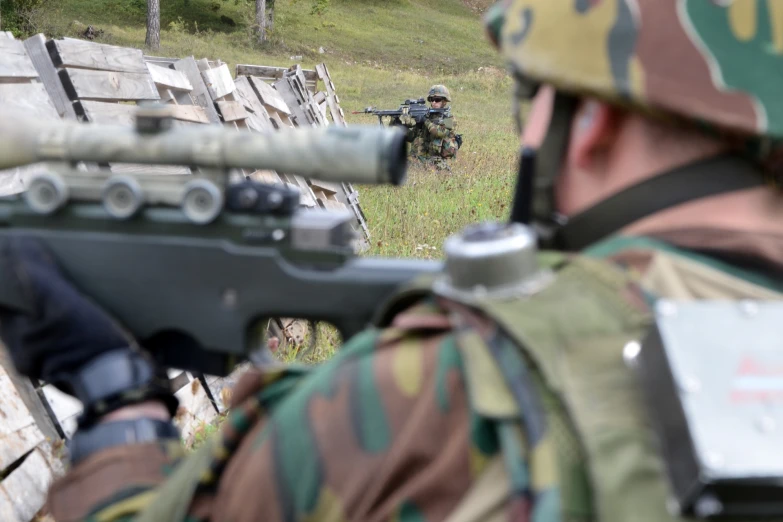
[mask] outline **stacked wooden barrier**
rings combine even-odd
[[[48,40],[41,33],[21,42],[8,33],[0,32],[0,106],[22,109],[35,119],[67,119],[89,123],[133,124],[133,108],[142,101],[159,101],[171,105],[176,125],[227,125],[256,132],[273,132],[285,128],[305,126],[346,125],[334,84],[324,63],[313,70],[238,64],[233,78],[227,65],[219,60],[146,56],[140,50],[68,38]],[[0,417],[11,421],[0,422],[0,478],[0,521],[29,521],[41,505],[50,480],[62,471],[58,448],[74,432],[82,404],[49,385],[20,378],[4,359],[0,358]],[[200,426],[226,410],[230,390],[240,371],[224,379],[172,370],[168,373],[182,407],[176,421],[187,441]],[[271,171],[260,171],[242,173],[260,181],[285,184],[300,190],[302,206],[325,209],[348,208],[356,218],[357,248],[366,247],[370,234],[358,201],[358,194],[350,184],[329,183]],[[24,179],[36,166],[0,171],[0,196],[24,191]],[[131,171],[142,168],[162,173],[192,174],[188,166],[109,165],[113,170]],[[92,170],[95,165],[79,165],[82,169]]]

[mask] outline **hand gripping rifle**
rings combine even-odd
[[[437,271],[441,263],[356,256],[352,247],[351,212],[300,208],[298,191],[278,185],[269,185],[247,180],[230,182],[231,169],[265,169],[328,181],[400,185],[406,172],[404,133],[399,129],[359,126],[291,129],[262,134],[210,125],[169,128],[166,117],[139,108],[136,128],[60,121],[39,123],[0,113],[0,169],[35,164],[43,166],[28,177],[24,194],[0,199],[0,238],[21,234],[42,239],[71,281],[121,322],[164,366],[223,376],[258,348],[256,327],[277,316],[332,322],[346,340],[370,323],[375,312],[397,287],[420,274]],[[194,174],[114,173],[107,164],[189,165]],[[0,286],[0,304],[12,299]],[[83,167],[94,162],[98,170]]]
[[[372,114],[378,117],[379,124],[383,126],[383,117],[390,117],[389,126],[402,125],[400,117],[408,113],[417,123],[417,125],[421,125],[429,114],[433,114],[448,115],[450,108],[434,109],[428,107],[424,98],[419,98],[418,100],[414,99],[405,100],[398,109],[380,110],[370,107],[366,108],[362,111],[352,111],[352,114]]]

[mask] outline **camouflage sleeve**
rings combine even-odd
[[[133,444],[111,448],[94,454],[68,471],[64,476],[53,483],[49,492],[46,509],[57,522],[129,522],[152,502],[157,492],[157,488],[166,482],[186,459],[189,454],[181,441],[156,444]],[[231,408],[239,411],[231,416],[235,418],[243,414],[241,404],[252,394],[263,390],[267,406],[271,408],[281,399],[308,373],[309,369],[295,366],[287,367],[282,366],[249,372],[243,376],[232,391]],[[191,508],[196,514],[211,511],[213,495],[202,495],[194,500]]]
[[[339,522],[350,520],[397,520],[401,522],[427,522],[455,517],[465,521],[514,519],[520,521],[554,522],[558,520],[552,485],[553,470],[548,466],[528,468],[528,456],[535,456],[532,462],[553,462],[541,423],[541,413],[513,345],[485,321],[461,318],[455,323],[455,312],[426,301],[397,316],[390,328],[367,331],[350,340],[335,357],[307,374],[270,383],[268,377],[254,369],[244,382],[250,382],[220,433],[222,442],[210,468],[210,481],[191,503],[187,520],[249,522],[257,520]],[[55,518],[64,521],[88,520],[117,522],[143,508],[178,460],[157,447],[123,448],[122,468],[110,469],[111,455],[100,455],[71,473],[69,494],[57,494],[62,511],[69,501],[84,506],[78,516]],[[508,406],[518,394],[528,414],[523,417]],[[108,477],[121,474],[112,487]]]
[[[471,413],[460,354],[448,315],[433,305],[420,305],[399,318],[391,328],[363,333],[353,339],[340,352],[291,393],[269,417],[265,424],[252,429],[227,466],[218,491],[216,509],[224,519],[239,522],[259,520],[301,521],[392,520],[419,522],[444,519],[455,509],[498,450],[490,423]]]
[[[456,121],[453,117],[449,117],[439,121],[426,120],[425,125],[426,129],[434,138],[443,139],[448,138],[456,129]]]
[[[122,446],[108,449],[91,456],[73,468],[63,477],[53,483],[48,496],[46,509],[56,521],[81,521],[122,522],[129,521],[134,514],[149,501],[157,486],[163,483],[184,456],[184,449],[179,443],[167,444],[142,444]]]
[[[546,447],[540,448],[540,412],[535,402],[530,426],[507,410],[499,417],[477,411],[471,384],[466,365],[479,360],[478,371],[486,376],[486,362],[497,345],[502,358],[514,358],[513,345],[495,336],[497,329],[485,324],[454,323],[452,312],[428,301],[400,314],[388,329],[367,331],[351,340],[335,357],[306,379],[269,415],[265,423],[252,428],[231,459],[220,482],[215,509],[222,519],[243,522],[259,520],[339,522],[350,520],[389,520],[415,522],[442,520],[452,517],[466,521],[507,519],[548,522],[557,520],[549,488],[553,470],[549,467],[527,469],[527,437],[532,435],[538,455],[548,456]],[[482,393],[494,401],[495,391],[504,387],[502,378]],[[518,377],[519,366],[503,361],[511,376]],[[530,382],[519,382],[515,387],[531,394]]]

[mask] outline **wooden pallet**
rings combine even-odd
[[[334,123],[339,126],[346,126],[346,122],[344,112],[340,105],[340,101],[333,81],[326,64],[323,63],[316,66],[316,71],[319,78],[323,83],[325,87],[325,102],[329,109],[330,114]],[[342,193],[336,191],[336,197],[344,204],[350,207],[356,217],[357,222],[367,242],[370,240],[370,233],[366,218],[359,204],[358,193],[353,187],[351,183],[342,183]],[[364,246],[369,246],[366,242]]]
[[[326,65],[322,63],[317,65],[314,71],[304,70],[297,64],[288,68],[236,65],[237,78],[246,77],[274,121],[274,116],[287,117],[291,126],[324,126],[334,124],[340,126],[346,126],[344,114],[333,82]],[[335,184],[312,179],[307,181],[319,207],[324,209],[347,208],[351,210],[355,217],[354,229],[359,238],[355,243],[357,250],[365,250],[369,247],[370,233],[365,217],[359,205],[357,192],[350,183]],[[324,86],[324,91],[316,91],[321,82]]]

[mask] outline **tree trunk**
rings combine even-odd
[[[267,0],[256,0],[255,4],[256,8],[255,16],[256,26],[256,34],[258,42],[261,43],[265,42],[267,38],[266,33],[266,18],[265,16]]]
[[[159,49],[160,45],[160,9],[159,0],[147,0],[147,30],[145,43],[147,47],[153,50]]]
[[[267,0],[267,10],[266,8],[267,14],[266,27],[267,31],[272,31],[274,27],[274,18],[275,0]]]

